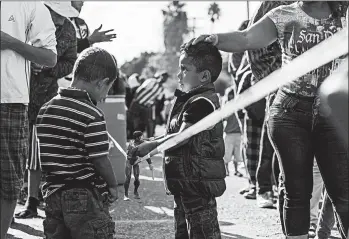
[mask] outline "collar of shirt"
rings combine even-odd
[[[59,88],[58,92],[61,96],[68,97],[76,99],[87,100],[94,104],[96,107],[97,103],[97,102],[93,100],[92,99],[88,93],[87,91],[71,87],[67,87],[69,88]]]
[[[214,84],[212,83],[206,83],[208,84],[201,85],[193,89],[186,93],[180,90],[176,89],[175,93],[175,97],[176,97],[182,100],[186,100],[193,96],[210,90],[214,91],[215,89]]]

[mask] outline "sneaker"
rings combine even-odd
[[[125,195],[124,197],[124,201],[130,201],[130,198],[129,197]]]
[[[243,177],[242,173],[241,173],[238,171],[237,171],[233,174],[238,177]]]
[[[138,192],[134,192],[134,198],[137,199],[141,199]]]
[[[315,224],[311,224],[308,232],[308,237],[311,238],[315,238],[316,236],[316,225]]]
[[[260,208],[269,208],[273,207],[273,201],[272,192],[266,192],[263,194],[258,194],[257,197],[257,206]]]
[[[40,204],[39,200],[33,197],[29,197],[26,203],[25,208],[22,212],[21,210],[20,212],[15,214],[15,218],[23,219],[27,219],[37,217],[38,215],[37,209]]]
[[[247,192],[244,194],[244,197],[247,199],[256,199],[256,190],[257,189],[253,188],[251,189]]]
[[[249,187],[246,188],[242,189],[238,192],[242,195],[243,195],[251,190],[250,189]]]

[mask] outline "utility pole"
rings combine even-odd
[[[246,1],[247,5],[247,18],[249,21],[250,17],[250,5],[248,0]]]
[[[189,18],[191,21],[192,19],[192,24],[189,28],[188,26],[188,30],[192,33],[193,36],[191,37],[195,38],[195,35],[196,31],[195,33],[196,29],[196,19],[194,16],[193,18]]]

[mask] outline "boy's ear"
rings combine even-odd
[[[207,82],[211,82],[211,74],[209,70],[205,70],[201,72],[201,75],[200,80],[202,83]]]
[[[109,83],[109,78],[108,77],[103,79],[99,81],[98,81],[97,85],[100,89],[101,88],[104,86],[109,84],[110,82]]]

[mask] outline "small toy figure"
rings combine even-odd
[[[134,198],[136,199],[140,199],[140,197],[138,191],[140,184],[139,176],[140,174],[139,164],[135,164],[138,158],[136,155],[137,147],[139,145],[145,141],[143,138],[143,133],[140,131],[135,131],[133,134],[133,139],[135,140],[131,140],[127,149],[127,160],[125,170],[126,180],[124,184],[125,193],[124,197],[124,201],[129,201],[128,191],[130,183],[132,170],[133,168],[133,174],[135,179],[134,184]],[[147,161],[149,165],[150,170],[153,170],[152,160],[148,157]]]

